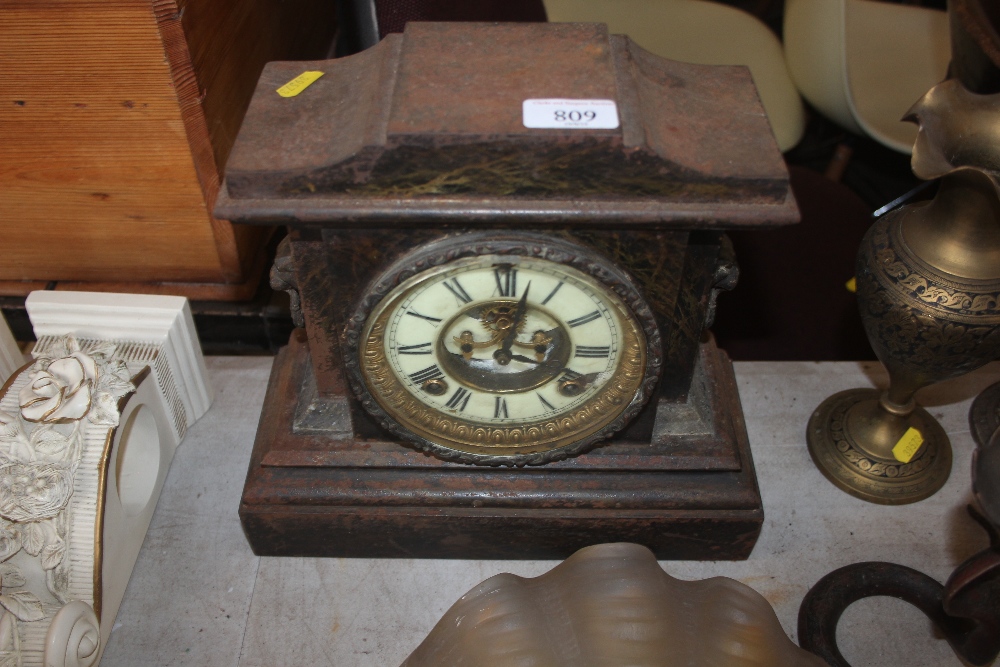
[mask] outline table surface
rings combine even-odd
[[[460,596],[484,579],[504,571],[531,578],[552,569],[558,561],[476,561],[454,560],[258,558],[244,539],[237,511],[272,359],[256,357],[208,357],[209,378],[217,393],[212,408],[188,433],[175,456],[103,658],[103,667],[186,666],[294,667],[298,666],[389,667],[400,664]],[[982,389],[1000,379],[1000,362],[967,376],[924,389],[917,397],[948,433],[955,453],[952,475],[944,488],[928,500],[901,507],[876,506],[854,498],[834,488],[812,464],[805,445],[805,427],[812,410],[830,393],[855,387],[886,386],[885,372],[876,363],[742,362],[734,365],[764,505],[765,520],[760,538],[748,561],[661,561],[668,574],[685,580],[727,575],[752,587],[771,603],[788,635],[795,640],[797,609],[807,590],[828,571],[857,561],[880,560],[912,566],[943,582],[960,562],[988,545],[985,533],[965,512],[971,496],[969,471],[973,446],[968,424],[969,403]],[[918,610],[892,598],[871,598],[852,605],[842,618],[838,634],[841,650],[853,666],[945,667],[962,664]]]

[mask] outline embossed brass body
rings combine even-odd
[[[913,502],[933,494],[946,481],[950,468],[950,445],[941,427],[913,401],[915,392],[928,384],[964,374],[1000,356],[1000,191],[995,173],[969,165],[978,160],[994,168],[997,146],[979,147],[969,136],[988,143],[996,132],[993,127],[1000,118],[1000,96],[974,96],[952,80],[933,88],[912,110],[911,117],[922,125],[913,156],[914,172],[925,178],[943,177],[935,199],[891,212],[874,223],[859,249],[857,275],[859,307],[870,343],[890,374],[890,387],[876,398],[869,389],[832,395],[815,411],[808,428],[809,449],[819,468],[841,489],[870,501],[890,504]],[[912,427],[924,441],[911,460],[895,456],[894,447]]]

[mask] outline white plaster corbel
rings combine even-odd
[[[119,356],[134,370],[149,365],[168,402],[178,439],[182,439],[188,427],[200,418],[212,403],[212,391],[207,379],[204,361],[187,298],[171,296],[78,292],[35,291],[26,298],[26,307],[38,342],[35,349],[45,350],[51,339],[71,334],[84,344],[95,340],[116,342]]]
[[[99,663],[175,450],[190,425],[206,411],[212,397],[186,299],[173,297],[47,292],[30,294],[27,305],[38,342],[33,350],[34,364],[11,377],[0,392],[0,667],[90,667]]]

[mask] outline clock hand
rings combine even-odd
[[[525,363],[529,363],[534,365],[538,365],[544,363],[534,359],[530,358],[523,355],[517,354],[513,354],[509,357],[514,361],[519,361]]]
[[[531,283],[529,282],[526,287],[524,293],[519,301],[513,317],[513,320],[503,339],[501,346],[493,355],[495,360],[501,365],[508,365],[512,357],[510,350],[518,334],[518,332],[527,309],[527,299]]]
[[[594,382],[601,373],[599,372],[580,375],[563,380],[562,384],[575,384],[575,389],[574,393],[578,393]],[[556,373],[560,373],[571,370],[566,366],[560,365],[556,367],[551,360],[541,362],[519,354],[511,355],[511,360],[517,361],[543,367],[548,367]]]

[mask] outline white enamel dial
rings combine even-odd
[[[399,379],[419,400],[436,409],[482,423],[523,423],[567,411],[587,400],[612,374],[620,351],[620,318],[603,293],[595,292],[592,285],[555,263],[523,261],[514,266],[498,257],[482,257],[427,280],[404,299],[391,315],[385,340],[386,355]],[[511,330],[521,300],[525,303],[516,331]],[[511,338],[505,351],[504,336]]]
[[[450,447],[452,440],[465,442],[465,449],[513,446],[518,451],[574,441],[602,427],[624,408],[641,381],[645,352],[641,329],[621,299],[599,281],[571,267],[544,259],[493,255],[484,255],[458,260],[409,278],[382,301],[371,315],[367,329],[363,369],[370,391],[392,416],[425,439]]]

